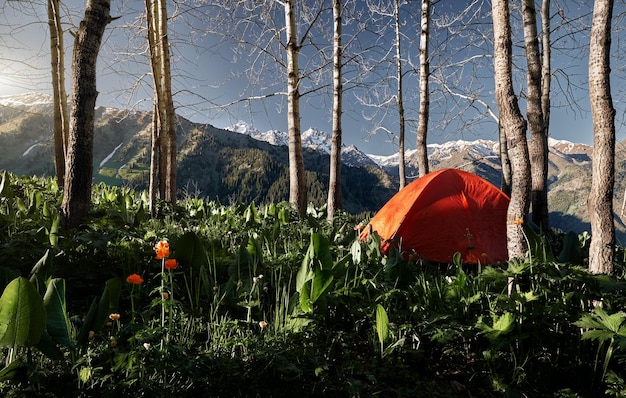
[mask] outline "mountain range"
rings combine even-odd
[[[288,200],[288,168],[287,133],[275,130],[261,132],[242,121],[224,130],[206,124],[199,124],[177,117],[177,141],[178,157],[177,180],[181,193],[200,196],[229,203],[240,201],[261,203]],[[97,118],[94,139],[94,181],[145,189],[148,180],[150,135],[152,115],[148,112],[99,107],[96,111]],[[4,149],[0,161],[0,169],[23,175],[39,175],[50,176],[54,174],[52,131],[52,100],[50,96],[33,93],[0,98],[0,147]],[[549,139],[549,200],[551,226],[564,231],[589,231],[586,201],[590,189],[592,147],[561,140]],[[398,190],[398,155],[382,156],[364,153],[353,145],[342,147],[342,190],[345,210],[353,214],[375,212]],[[497,142],[487,140],[459,141],[427,145],[431,170],[450,167],[474,172],[499,187],[501,174]],[[308,129],[302,133],[309,200],[318,206],[325,203],[327,194],[330,142],[329,134],[315,129]],[[625,185],[622,179],[626,173],[626,147],[623,142],[616,146],[616,179],[614,200],[616,232],[620,243],[626,243],[626,229],[622,212]],[[419,174],[413,150],[405,153],[407,175],[410,181]]]

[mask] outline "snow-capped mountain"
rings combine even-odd
[[[454,141],[450,141],[443,144],[427,144],[428,158],[438,164],[447,159],[452,159],[461,154],[475,158],[490,158],[498,156],[499,144],[494,141],[486,140],[467,141],[463,140]],[[397,167],[399,162],[399,153],[386,156],[367,154],[373,161],[382,167]],[[416,155],[416,150],[409,150],[405,152],[405,159],[410,160]]]
[[[246,122],[240,121],[234,125],[226,128],[227,130],[247,135],[258,140],[267,142],[273,145],[282,146],[280,145],[288,146],[288,133],[277,130],[271,130],[264,132],[258,130],[249,125]],[[303,147],[318,151],[326,154],[330,154],[331,148],[331,137],[326,133],[317,129],[310,128],[301,133],[302,143]],[[342,164],[352,167],[362,167],[366,165],[376,166],[376,162],[371,159],[368,155],[361,151],[354,145],[348,146],[342,145]]]
[[[31,93],[20,94],[18,95],[0,96],[0,105],[7,106],[21,106],[46,105],[51,105],[53,102],[53,98],[51,95],[31,92]]]
[[[6,96],[0,96],[0,106],[16,110],[27,109],[33,112],[45,112],[52,109],[53,102],[53,98],[51,95],[31,92],[23,94]]]
[[[499,142],[490,140],[479,139],[472,141],[463,140],[451,141],[441,144],[431,144],[427,146],[430,168],[434,170],[447,167],[459,168],[482,175],[494,183],[499,184],[500,171]],[[556,171],[568,164],[584,165],[590,161],[591,147],[583,144],[578,144],[563,140],[557,140],[549,138],[550,167]],[[362,167],[366,165],[377,166],[392,176],[398,176],[399,157],[398,153],[386,156],[364,153],[355,146],[342,147],[342,164],[353,167]],[[255,139],[267,142],[273,145],[288,145],[288,132],[273,130],[262,132],[241,121],[226,129],[248,135]],[[330,135],[317,129],[308,129],[302,133],[302,143],[304,147],[316,150],[326,154],[330,154],[331,142]],[[407,177],[411,180],[419,175],[415,150],[407,150],[405,154],[405,168]]]
[[[288,132],[273,130],[262,132],[249,125],[246,122],[240,121],[232,126],[225,128],[227,130],[250,136],[255,139],[267,142],[273,145],[288,145]],[[311,128],[301,133],[302,143],[303,147],[313,149],[325,153],[330,153],[331,147],[330,137],[325,133],[319,130]]]
[[[254,128],[245,122],[240,121],[235,124],[231,126],[225,128],[225,130],[231,131],[242,134],[247,135],[253,138],[258,140],[267,142],[273,145],[281,146],[282,145],[288,145],[288,136],[286,132],[282,132],[278,130],[271,130],[264,132],[262,132]]]

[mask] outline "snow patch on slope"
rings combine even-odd
[[[115,148],[111,153],[100,162],[99,167],[102,168],[104,164],[110,160],[114,155],[119,148],[123,145],[123,142],[116,146]]]

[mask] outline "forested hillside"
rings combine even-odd
[[[289,187],[287,147],[271,145],[242,134],[216,128],[210,125],[199,125],[180,117],[177,121],[177,140],[178,154],[177,183],[180,192],[222,202],[267,203],[287,200]],[[149,159],[151,114],[147,112],[131,112],[108,108],[98,108],[94,148],[94,182],[128,186],[138,189],[146,189],[149,181]],[[50,176],[54,175],[51,106],[43,96],[39,102],[26,105],[0,106],[0,145],[6,152],[0,159],[0,168],[17,174]],[[356,213],[378,210],[398,189],[395,180],[379,168],[369,165],[362,167],[343,166],[342,171],[344,207],[347,212]],[[316,205],[323,205],[327,199],[329,164],[329,156],[309,149],[305,151],[305,163],[310,201]]]

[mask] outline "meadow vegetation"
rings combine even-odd
[[[589,236],[555,231],[540,236],[526,226],[531,252],[526,258],[494,266],[461,264],[458,258],[448,264],[433,264],[403,256],[397,251],[382,255],[376,236],[364,243],[357,238],[360,219],[341,213],[329,224],[323,207],[309,207],[306,216],[300,216],[286,203],[234,203],[226,205],[189,196],[173,206],[160,202],[157,218],[148,217],[146,192],[100,184],[94,186],[90,218],[76,230],[59,230],[59,208],[62,192],[52,178],[20,177],[4,172],[0,184],[0,358],[0,394],[6,397],[123,397],[128,396],[169,397],[219,396],[224,397],[373,397],[482,397],[614,397],[626,395],[626,334],[624,250],[618,247],[615,275],[590,275],[584,264]]]

